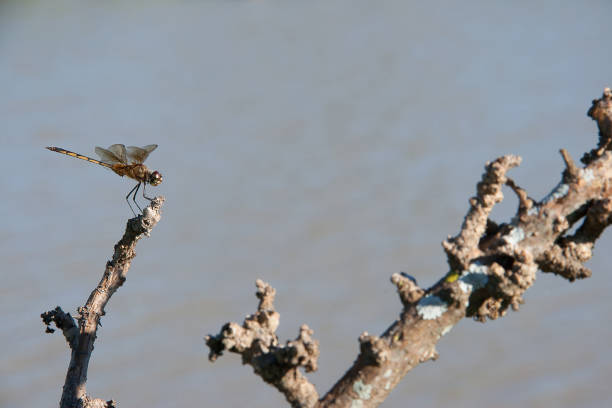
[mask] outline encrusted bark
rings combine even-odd
[[[242,326],[235,323],[228,323],[224,326],[219,334],[206,336],[205,340],[210,349],[209,359],[214,362],[225,350],[241,354],[243,363],[251,365],[256,373],[265,381],[274,386],[284,394],[290,404],[294,407],[310,407],[315,405],[318,399],[318,394],[315,388],[298,369],[302,366],[306,372],[316,371],[319,352],[318,341],[311,339],[313,331],[305,325],[301,326],[299,336],[293,341],[288,341],[284,346],[279,344],[278,339],[275,332],[279,324],[279,314],[275,311],[273,303],[275,294],[275,290],[269,285],[258,279],[256,283],[257,289],[256,295],[260,300],[257,312],[253,315],[247,316]]]
[[[607,150],[612,150],[612,92],[609,88],[605,88],[602,97],[592,101],[592,107],[588,110],[587,115],[597,122],[599,130],[599,139],[597,148],[586,154],[581,159],[584,164],[588,164],[592,161],[602,156],[603,152]]]
[[[341,379],[319,400],[315,402],[316,390],[297,370],[299,357],[291,366],[277,356],[278,345],[274,331],[278,322],[278,314],[272,310],[275,324],[268,324],[264,330],[251,322],[260,320],[257,314],[249,317],[241,327],[233,323],[226,324],[220,335],[207,337],[213,362],[225,349],[241,354],[244,363],[252,365],[257,373],[284,393],[293,406],[308,407],[375,407],[381,403],[407,372],[422,362],[437,358],[435,347],[440,338],[446,334],[464,317],[470,317],[482,322],[504,316],[510,307],[516,311],[523,302],[523,294],[535,281],[537,270],[554,273],[571,281],[591,276],[591,271],[583,265],[591,257],[594,242],[612,221],[612,103],[612,92],[606,88],[601,99],[595,100],[588,113],[598,124],[600,135],[598,147],[582,157],[585,168],[578,167],[565,150],[560,151],[566,167],[559,183],[548,196],[537,202],[505,174],[519,164],[521,159],[514,155],[503,156],[487,164],[459,233],[442,242],[450,269],[435,285],[427,289],[419,288],[415,279],[404,273],[392,275],[392,282],[396,285],[403,307],[400,317],[379,337],[365,333],[360,336],[360,352],[356,360]],[[498,225],[488,218],[494,205],[503,200],[502,185],[508,185],[520,199],[517,213],[510,221]],[[298,373],[293,388],[268,379],[281,377],[262,374],[262,360],[266,372]],[[308,361],[307,371],[315,369],[318,352],[310,354],[302,352],[303,361]],[[582,220],[581,224],[571,236],[567,234],[571,227]],[[258,286],[273,290],[258,280]],[[262,359],[253,358],[254,350]],[[260,343],[266,344],[262,352]]]
[[[96,333],[101,317],[105,314],[104,308],[114,293],[124,282],[132,260],[135,256],[135,245],[142,236],[148,236],[161,217],[161,207],[164,201],[164,197],[156,197],[140,216],[130,219],[127,224],[125,233],[121,239],[115,246],[112,260],[107,262],[105,271],[101,280],[95,289],[91,293],[85,305],[78,309],[78,327],[70,314],[63,311],[59,306],[52,310],[42,314],[43,323],[47,325],[46,332],[51,333],[55,330],[50,327],[52,322],[62,331],[71,350],[71,357],[60,403],[60,408],[108,408],[115,407],[116,403],[111,400],[107,401],[90,397],[86,393],[86,385],[89,360],[93,351]]]

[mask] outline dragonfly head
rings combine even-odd
[[[163,180],[161,173],[158,172],[158,171],[154,171],[149,174],[148,180],[147,182],[153,186],[156,186],[160,184]]]

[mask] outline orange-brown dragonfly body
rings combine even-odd
[[[54,147],[47,147],[49,150],[64,154],[106,167],[110,169],[120,176],[126,176],[139,182],[128,194],[126,198],[130,207],[135,214],[129,200],[130,195],[133,195],[133,201],[141,212],[142,210],[136,201],[136,195],[142,183],[143,186],[143,197],[149,200],[153,199],[146,196],[145,191],[146,184],[150,184],[157,187],[162,181],[162,175],[157,171],[150,171],[143,163],[151,152],[156,149],[158,145],[154,144],[141,147],[130,146],[126,148],[124,144],[115,144],[106,149],[96,146],[95,151],[101,160],[98,160],[69,151],[62,148]]]

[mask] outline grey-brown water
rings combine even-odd
[[[70,355],[61,334],[46,335],[38,314],[59,305],[74,313],[96,285],[131,212],[123,199],[133,184],[100,167],[44,150],[50,144],[91,155],[95,146],[160,144],[146,164],[164,174],[164,183],[148,191],[167,196],[163,219],[150,237],[141,241],[125,286],[110,300],[96,343],[86,388],[92,396],[119,401],[125,407],[246,406],[285,406],[282,397],[230,354],[210,365],[202,337],[255,310],[254,281],[260,277],[276,287],[282,342],[297,335],[300,323],[308,323],[321,343],[320,370],[309,376],[323,394],[355,359],[360,332],[381,333],[398,315],[401,306],[388,277],[404,270],[428,287],[447,271],[440,240],[457,232],[485,162],[505,153],[520,154],[525,161],[511,176],[535,198],[542,198],[558,182],[563,166],[557,149],[565,146],[576,159],[597,142],[597,128],[584,112],[610,81],[610,3],[594,2],[579,8],[575,2],[447,3],[344,1],[202,1],[121,3],[115,2],[4,2],[0,7],[1,217],[2,284],[0,288],[0,407],[44,407],[57,405]],[[440,360],[419,366],[403,380],[383,406],[472,406],[597,407],[610,405],[609,383],[612,373],[610,313],[610,232],[596,245],[592,279],[571,284],[541,273],[520,311],[485,325],[465,320],[439,343]],[[510,218],[518,201],[506,190],[507,199],[493,214],[500,221]]]

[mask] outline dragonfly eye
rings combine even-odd
[[[151,173],[149,177],[148,183],[152,185],[152,186],[156,186],[160,184],[163,180],[161,173],[157,172],[159,171],[155,171]]]

